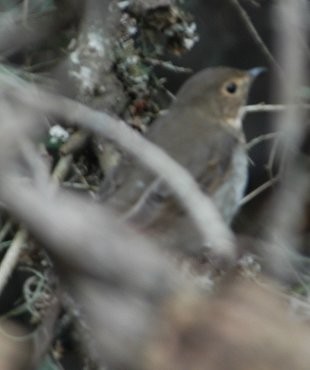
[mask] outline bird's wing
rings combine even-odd
[[[200,114],[194,115],[192,109],[185,107],[182,111],[173,109],[168,115],[155,124],[153,128],[150,132],[148,138],[167,152],[175,160],[189,171],[206,192],[213,193],[225,180],[229,176],[234,150],[240,143],[240,133],[233,131],[217,122],[210,122],[204,115]],[[165,196],[167,196],[167,190],[165,189]]]
[[[121,162],[114,174],[112,180],[113,184],[108,191],[104,194],[103,199],[106,204],[120,213],[125,213],[135,204],[143,193],[147,190],[149,186],[156,177],[150,172],[141,167],[132,159],[126,156]]]
[[[236,138],[226,132],[223,128],[207,122],[203,119],[195,119],[195,125],[192,121],[192,113],[186,121],[187,112],[185,111],[181,114],[182,122],[178,122],[180,112],[172,112],[154,123],[154,127],[149,133],[148,138],[153,142],[163,148],[169,155],[186,168],[197,181],[205,192],[212,194],[222,183],[229,172],[233,150],[237,142]],[[109,200],[108,204],[125,214],[125,217],[141,227],[147,227],[163,213],[172,209],[176,212],[182,212],[176,204],[175,198],[168,186],[159,179],[154,177],[150,172],[131,162],[127,162],[118,170],[124,178],[122,184]],[[184,128],[184,123],[189,126]]]

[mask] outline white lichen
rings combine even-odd
[[[119,9],[123,10],[127,8],[128,8],[129,4],[130,6],[130,1],[126,0],[127,1],[121,1],[117,3],[119,4],[117,4]]]
[[[92,75],[92,71],[89,67],[83,66],[82,65],[78,71],[70,71],[71,76],[76,78],[79,82],[80,89],[82,93],[92,93],[94,89],[94,85]]]
[[[81,88],[85,91],[91,91],[93,90],[92,71],[89,67],[82,66],[80,70],[80,73],[82,85]]]
[[[199,41],[199,38],[197,34],[196,35],[197,27],[197,26],[195,22],[191,22],[193,23],[188,24],[186,28],[185,29],[185,35],[186,35],[183,40],[183,44],[186,49],[189,50],[193,47],[195,43]]]
[[[53,125],[49,130],[49,135],[53,141],[54,138],[55,142],[57,140],[65,141],[68,139],[69,135],[69,134],[62,126],[58,125]]]
[[[102,35],[98,32],[89,32],[88,35],[88,44],[91,51],[95,51],[100,57],[104,57],[105,53],[104,43]]]
[[[127,29],[127,31],[128,35],[132,36],[134,35],[138,32],[138,28],[135,26],[129,26]]]
[[[186,29],[188,35],[191,35],[189,34],[193,35],[195,34],[197,30],[197,26],[195,22],[191,22],[193,23],[190,23]]]
[[[70,59],[73,64],[79,64],[80,62],[79,56],[79,52],[76,50],[70,53]]]
[[[184,38],[183,40],[183,44],[186,50],[190,50],[194,45],[196,42],[196,40],[192,38]]]
[[[126,64],[129,65],[133,65],[138,63],[140,58],[136,55],[133,55],[126,58]]]

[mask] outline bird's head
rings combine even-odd
[[[253,81],[259,74],[266,69],[259,67],[248,70],[242,70],[225,67],[218,67],[214,68],[208,68],[196,74],[184,83],[177,95],[176,105],[180,107],[185,106],[191,107],[197,114],[204,115],[208,121],[212,121],[231,126],[236,129],[241,129],[241,109],[246,103],[250,87]]]

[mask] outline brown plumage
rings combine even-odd
[[[202,189],[211,196],[226,222],[230,223],[239,205],[247,180],[247,158],[244,146],[244,137],[241,124],[241,109],[246,102],[249,89],[254,78],[262,69],[258,68],[246,71],[224,67],[204,69],[192,77],[185,83],[178,93],[176,99],[165,116],[158,118],[149,131],[147,137],[151,141],[159,146],[178,162],[188,169],[191,174],[199,183]],[[108,204],[123,213],[137,228],[156,235],[156,239],[162,244],[184,249],[196,249],[199,242],[198,236],[195,229],[168,187],[148,171],[129,161],[123,164],[119,170],[121,184],[111,197],[107,200]]]

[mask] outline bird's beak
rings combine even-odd
[[[256,67],[251,69],[250,70],[249,68],[248,73],[252,79],[254,79],[259,75],[262,73],[267,71],[267,68],[263,67]]]

